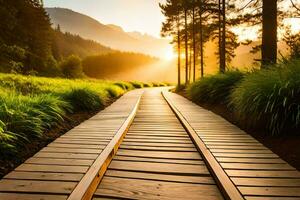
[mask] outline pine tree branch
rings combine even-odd
[[[291,3],[294,8],[299,12],[300,12],[300,8],[298,7],[297,6],[294,2],[293,0],[290,0]]]
[[[243,10],[248,7],[251,3],[255,1],[256,0],[251,0],[241,8],[237,11],[239,12]],[[293,0],[291,0],[291,1],[292,1]]]

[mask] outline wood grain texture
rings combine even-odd
[[[105,177],[101,183],[98,189],[95,193],[95,196],[106,196],[119,198],[140,199],[164,199],[168,200],[175,199],[217,199],[223,199],[216,185],[203,185],[183,183],[178,183],[158,181],[143,180],[109,177]]]

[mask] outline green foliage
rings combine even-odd
[[[145,85],[141,82],[135,81],[131,81],[133,82],[129,82],[133,85],[134,88],[143,88],[144,86]]]
[[[120,86],[112,85],[106,89],[110,96],[110,97],[115,98],[119,97],[120,96],[124,93],[124,90],[128,90],[129,89],[125,89],[118,87]]]
[[[125,90],[129,90],[134,89],[133,85],[130,83],[122,81],[118,82],[117,82],[114,84],[120,87]]]
[[[283,130],[289,130],[293,128],[298,128],[300,124],[300,61],[294,61],[292,62],[279,65],[281,66],[255,72],[245,77],[245,78],[241,83],[233,92],[231,96],[231,103],[239,114],[246,119],[252,119],[249,123],[254,125],[258,122],[264,122],[267,124],[267,128],[274,134],[279,134]]]
[[[169,85],[166,83],[158,82],[154,82],[152,83],[153,87],[164,87]]]
[[[131,70],[138,69],[138,68],[157,61],[155,58],[141,54],[137,53],[119,52],[114,52],[112,53],[94,56],[90,56],[86,58],[82,61],[83,69],[84,72],[87,76],[95,78],[109,78],[114,74]]]
[[[22,73],[27,73],[30,71],[40,71],[37,69],[44,68],[44,62],[51,52],[50,42],[51,44],[51,25],[49,17],[40,2],[36,0],[16,0],[12,1],[0,0],[0,18],[2,19],[0,23],[0,44],[8,47],[6,56],[1,55],[2,59],[6,60],[6,63],[12,63],[14,68],[18,69],[23,65]],[[25,58],[20,60],[20,55],[24,56],[24,50],[26,51]],[[14,72],[19,72],[19,70],[14,70]],[[9,73],[12,70],[8,70]]]
[[[69,78],[82,78],[84,75],[82,69],[81,60],[78,56],[72,55],[71,55],[63,61],[62,62],[60,65],[60,67],[62,71],[64,77]]]
[[[59,66],[57,62],[54,58],[53,56],[49,56],[46,61],[45,65],[45,69],[40,72],[41,75],[48,77],[61,77],[62,75],[62,71]]]
[[[153,84],[151,83],[144,83],[144,85],[142,86],[147,87],[153,87]]]
[[[73,89],[64,95],[64,97],[67,102],[71,102],[71,104],[73,107],[73,111],[94,111],[104,107],[105,103],[106,102],[102,101],[97,93],[87,88],[76,88],[78,89]]]
[[[243,79],[244,75],[242,72],[238,71],[228,71],[227,73],[214,75],[200,79],[188,87],[187,92],[189,96],[193,101],[198,102],[203,102],[211,104],[222,103],[222,104],[226,104],[229,102],[229,98],[232,91],[241,80]]]
[[[1,45],[0,46],[0,64],[1,66],[0,71],[3,72],[20,73],[22,72],[24,67],[23,64],[24,60],[26,57],[26,52],[24,49],[17,46],[16,45],[10,46],[3,44]]]
[[[14,134],[10,134],[12,133],[6,131],[6,124],[5,126],[4,122],[0,121],[0,155],[3,156],[16,152],[14,151],[16,150],[13,144],[16,140],[17,138]]]
[[[181,85],[177,85],[175,89],[176,92],[180,92],[186,90],[186,85],[184,84],[179,84]]]
[[[292,33],[290,26],[286,31],[283,39],[284,41],[288,46],[290,50],[290,55],[291,59],[295,59],[300,58],[300,36],[299,32],[294,34],[295,33]]]

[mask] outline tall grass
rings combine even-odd
[[[45,131],[63,122],[67,114],[82,111],[89,112],[96,111],[106,106],[109,100],[120,96],[129,90],[134,89],[133,85],[127,82],[117,83],[109,81],[86,79],[71,80],[58,78],[46,78],[6,74],[0,74],[0,153],[2,156],[15,151],[20,147],[25,146],[31,139],[43,137]]]
[[[272,67],[268,69],[255,72],[245,77],[245,78],[231,94],[231,103],[240,116],[246,119],[250,119],[250,124],[256,125],[259,122],[265,122],[267,127],[271,132],[273,134],[278,134],[283,132],[283,130],[290,130],[294,128],[299,128],[300,124],[300,61],[293,61],[288,63],[284,63],[276,67]]]
[[[190,85],[187,89],[187,93],[190,98],[194,101],[197,102],[213,104],[217,103],[221,103],[226,104],[229,102],[229,98],[232,90],[242,79],[244,76],[243,72],[238,71],[230,71],[223,74],[219,74],[210,76],[200,79],[194,83]]]
[[[223,104],[239,116],[239,119],[242,124],[246,123],[251,126],[259,128],[263,125],[272,134],[282,134],[285,132],[292,132],[300,128],[300,60],[294,60],[296,61],[285,62],[275,66],[271,66],[267,69],[259,70],[249,73],[244,74],[238,71],[227,72],[224,74],[218,74],[204,78],[189,86],[187,92],[192,100],[199,103],[218,104]]]

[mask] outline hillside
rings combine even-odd
[[[90,40],[83,39],[82,37],[68,33],[62,33],[62,32],[58,30],[54,30],[52,46],[53,56],[54,54],[55,59],[60,60],[63,58],[73,54],[83,58],[88,57],[86,56],[99,55],[113,52],[115,51],[110,48],[106,47],[94,41]]]
[[[124,31],[121,27],[114,25],[105,25],[90,17],[73,11],[68,9],[60,8],[45,8],[51,19],[52,24],[55,28],[59,24],[62,31],[80,35],[84,38],[94,40],[106,46],[116,49],[124,51],[129,51],[138,52],[155,56],[159,57],[166,54],[164,53],[170,48],[168,40],[163,39],[159,39],[148,35],[144,35],[139,33],[128,33]]]

